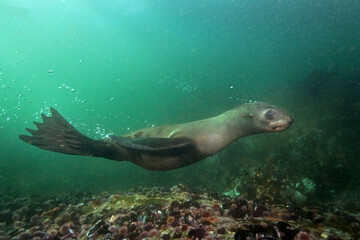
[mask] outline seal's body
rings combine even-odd
[[[153,170],[171,170],[192,164],[199,161],[220,151],[240,137],[261,133],[282,131],[287,129],[293,121],[292,117],[272,105],[260,102],[245,104],[214,117],[193,122],[173,125],[167,125],[141,129],[132,133],[120,136],[114,136],[101,140],[93,140],[80,133],[65,120],[55,109],[51,108],[52,117],[48,117],[42,114],[43,123],[33,122],[39,130],[25,129],[34,136],[22,135],[18,136],[25,142],[46,150],[75,155],[80,155],[106,158],[119,161],[128,160],[146,169]]]

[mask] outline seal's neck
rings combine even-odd
[[[222,114],[217,117],[220,122],[221,122],[223,129],[226,133],[229,138],[229,143],[233,142],[239,138],[250,135],[261,133],[262,131],[254,126],[253,121],[254,114],[248,110],[245,104],[241,106],[236,108],[228,111]]]
[[[254,114],[251,115],[247,106],[240,106],[215,117],[208,119],[201,120],[196,123],[198,127],[197,130],[198,131],[195,137],[196,144],[199,151],[206,156],[212,155],[223,149],[230,144],[240,138],[244,136],[260,133],[262,130],[257,129],[254,123]],[[195,123],[191,123],[191,130],[193,127]]]

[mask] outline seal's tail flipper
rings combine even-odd
[[[43,123],[35,122],[33,123],[37,126],[38,130],[35,130],[27,128],[25,129],[33,136],[21,135],[18,137],[25,142],[41,149],[67,154],[100,157],[106,157],[106,153],[109,154],[110,149],[108,149],[104,141],[97,141],[87,137],[79,132],[62,117],[54,108],[50,108],[52,116],[47,116],[42,114]]]

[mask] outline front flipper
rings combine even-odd
[[[126,159],[139,166],[146,169],[159,171],[177,169],[194,163],[202,159],[204,157],[199,156],[194,143],[189,138],[132,138],[111,136],[110,138],[112,143],[119,145],[128,153]]]
[[[186,138],[130,138],[114,136],[110,136],[110,139],[124,147],[129,151],[136,152],[143,154],[148,154],[154,156],[177,156],[183,154],[192,152],[194,149],[194,144],[190,139]]]

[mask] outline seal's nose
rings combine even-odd
[[[294,118],[291,116],[289,116],[289,124],[292,124],[294,122]]]

